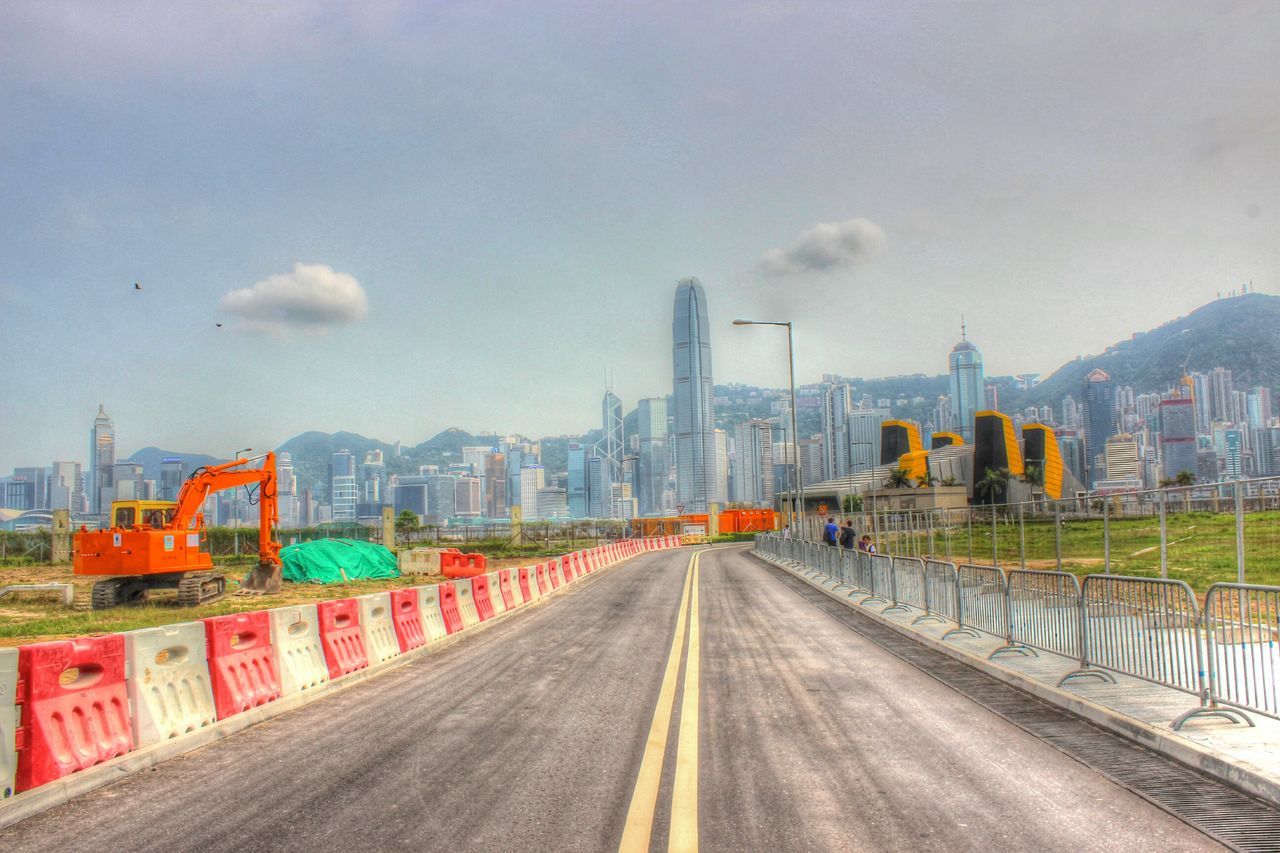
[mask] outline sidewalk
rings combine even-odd
[[[1062,675],[1078,668],[1074,659],[1039,650],[1035,656],[1007,652],[990,661],[987,655],[1004,644],[1003,639],[985,634],[940,639],[956,625],[932,621],[910,625],[922,612],[918,609],[881,613],[888,605],[878,601],[864,607],[859,604],[869,593],[844,586],[833,590],[837,582],[809,567],[802,572],[798,564],[752,551],[755,556],[781,568],[871,618],[990,675],[1067,710],[1113,732],[1273,804],[1280,805],[1280,720],[1247,711],[1257,727],[1212,717],[1191,719],[1176,733],[1170,726],[1175,718],[1200,704],[1193,695],[1113,672],[1116,684],[1090,679],[1075,680],[1059,688],[1056,684]]]

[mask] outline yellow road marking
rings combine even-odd
[[[647,853],[649,847],[675,696],[676,687],[686,630],[686,612],[697,554],[691,558],[683,589],[674,635],[649,734],[630,804],[619,849],[620,853]]]
[[[684,676],[680,728],[678,736],[668,851],[695,853],[698,849],[698,770],[700,659],[699,600],[700,551],[693,556],[689,624],[689,643]]]

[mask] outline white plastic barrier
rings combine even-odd
[[[463,623],[464,630],[478,624],[480,620],[475,606],[472,585],[469,579],[461,579],[454,584],[456,592],[457,607]]]
[[[492,611],[495,616],[506,612],[507,608],[501,590],[501,580],[499,571],[488,572],[488,588]]]
[[[360,612],[361,629],[370,665],[392,659],[400,654],[399,643],[395,633],[389,593],[384,592],[358,596],[357,600]]]
[[[424,634],[428,643],[444,638],[448,634],[440,607],[438,585],[417,586],[419,610],[424,628]]]
[[[0,801],[13,795],[16,764],[15,737],[18,719],[15,700],[17,677],[18,652],[16,648],[0,648]]]
[[[277,670],[280,675],[283,696],[290,696],[316,687],[329,681],[328,669],[320,639],[316,604],[277,608],[268,610],[271,634]]]
[[[158,627],[124,632],[126,689],[132,711],[131,717],[135,746],[142,747],[192,732],[217,721],[206,654],[206,635],[204,622],[184,622]]]

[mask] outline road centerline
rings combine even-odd
[[[667,745],[687,625],[687,613],[698,553],[691,556],[684,583],[672,642],[651,725],[628,811],[619,848],[620,853],[648,853],[659,791],[664,758]]]
[[[680,725],[678,734],[668,851],[690,852],[698,850],[698,770],[700,685],[700,633],[699,600],[700,557],[703,552],[697,552],[692,558],[688,629],[689,639],[683,683]]]

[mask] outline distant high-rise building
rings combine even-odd
[[[821,479],[825,481],[844,476],[850,472],[850,454],[849,419],[852,408],[851,390],[848,385],[840,384],[827,387],[822,402],[822,430],[824,459]]]
[[[541,465],[526,465],[521,471],[521,504],[523,519],[528,520],[534,520],[542,517],[538,513],[538,491],[546,487],[545,478],[545,468]]]
[[[966,444],[972,444],[974,437],[974,418],[977,411],[987,407],[985,403],[985,380],[981,353],[967,338],[967,330],[962,323],[962,341],[956,344],[949,357],[950,393],[952,416],[951,430],[959,433]]]
[[[1141,480],[1141,460],[1137,443],[1131,434],[1117,434],[1107,438],[1104,451],[1106,469],[1106,480]]]
[[[1224,477],[1228,479],[1241,479],[1245,476],[1244,465],[1244,455],[1245,445],[1242,430],[1236,429],[1228,429],[1223,432],[1223,439],[1224,451],[1222,455],[1223,471]]]
[[[113,487],[112,472],[115,460],[115,440],[113,423],[101,404],[91,429],[88,483],[86,487],[90,498],[90,512],[97,514],[109,512],[112,495],[110,491]]]
[[[603,436],[600,443],[600,454],[603,459],[603,472],[606,482],[606,488],[613,483],[623,481],[622,463],[623,453],[623,416],[621,400],[611,390],[607,390],[602,400],[602,422]]]
[[[392,489],[392,503],[394,511],[397,515],[402,512],[407,511],[411,512],[418,517],[419,523],[425,523],[430,513],[430,491],[427,476],[418,475],[398,476]]]
[[[754,419],[735,426],[735,464],[734,469],[735,497],[736,501],[760,505],[772,505],[774,494],[774,457],[770,424],[766,421]]]
[[[456,488],[455,477],[445,474],[431,474],[426,476],[427,484],[428,513],[431,518],[438,521],[444,521],[454,516],[456,508]]]
[[[587,459],[593,454],[586,446],[572,441],[567,448],[567,510],[570,517],[577,518],[587,518],[589,510],[588,466]]]
[[[638,428],[639,448],[636,492],[641,516],[657,516],[662,514],[662,500],[669,476],[670,458],[668,443],[668,424],[666,399],[662,398],[644,398],[638,402]]]
[[[334,453],[331,460],[330,489],[331,519],[336,522],[348,522],[356,520],[356,507],[359,500],[359,487],[357,483],[355,458],[348,450],[343,449]]]
[[[1096,368],[1087,375],[1083,390],[1084,447],[1088,475],[1085,485],[1092,488],[1094,482],[1106,478],[1105,448],[1107,439],[1117,433],[1115,398],[1115,386],[1108,373]]]
[[[455,504],[454,513],[456,517],[475,518],[482,514],[483,504],[480,477],[465,475],[455,479]]]
[[[21,479],[31,484],[31,503],[28,509],[45,509],[49,508],[48,499],[48,474],[45,467],[22,467],[14,469],[15,479]]]
[[[55,461],[52,465],[48,481],[48,505],[50,509],[63,509],[75,512],[84,512],[86,508],[82,470],[80,464],[76,462]]]
[[[637,516],[637,505],[629,484],[624,482],[618,482],[611,485],[609,504],[610,508],[609,517],[616,519],[631,519]]]
[[[1253,387],[1248,393],[1246,401],[1247,421],[1249,429],[1263,429],[1269,427],[1272,413],[1272,394],[1271,389],[1263,386]]]
[[[803,483],[808,484],[816,484],[822,480],[822,464],[824,456],[823,449],[823,438],[819,435],[806,439],[801,439],[799,443],[800,465],[803,476]]]
[[[586,504],[588,516],[592,518],[608,518],[610,511],[610,495],[607,485],[606,469],[605,460],[593,451],[586,459],[585,465],[586,485]]]
[[[714,432],[714,443],[715,451],[714,455],[716,476],[713,500],[722,506],[730,500],[730,480],[731,472],[729,442],[729,437],[726,431],[717,428]],[[685,513],[693,512],[686,507]]]
[[[675,424],[675,465],[677,473],[677,499],[687,513],[704,513],[716,494],[717,475],[715,457],[715,415],[708,313],[704,289],[697,279],[689,278],[678,282],[675,296],[673,326],[673,389]]]
[[[860,408],[851,411],[848,417],[849,473],[855,473],[870,470],[880,464],[882,424],[890,418],[890,410],[886,408]]]
[[[485,455],[483,464],[484,474],[482,485],[485,495],[485,514],[491,518],[502,518],[508,515],[506,484],[506,477],[505,454],[494,451]]]
[[[566,489],[552,486],[547,486],[537,491],[537,518],[542,519],[564,518],[568,516],[566,496]]]
[[[1160,402],[1158,407],[1160,427],[1160,450],[1163,478],[1173,479],[1185,470],[1194,475],[1197,471],[1196,415],[1194,401],[1188,398],[1174,398]]]
[[[158,492],[159,500],[175,501],[184,481],[184,464],[181,457],[167,457],[162,459]],[[281,454],[282,458],[288,454]]]
[[[1209,413],[1211,420],[1217,421],[1232,422],[1233,396],[1234,389],[1231,370],[1220,367],[1212,369],[1208,376],[1209,404]]]

